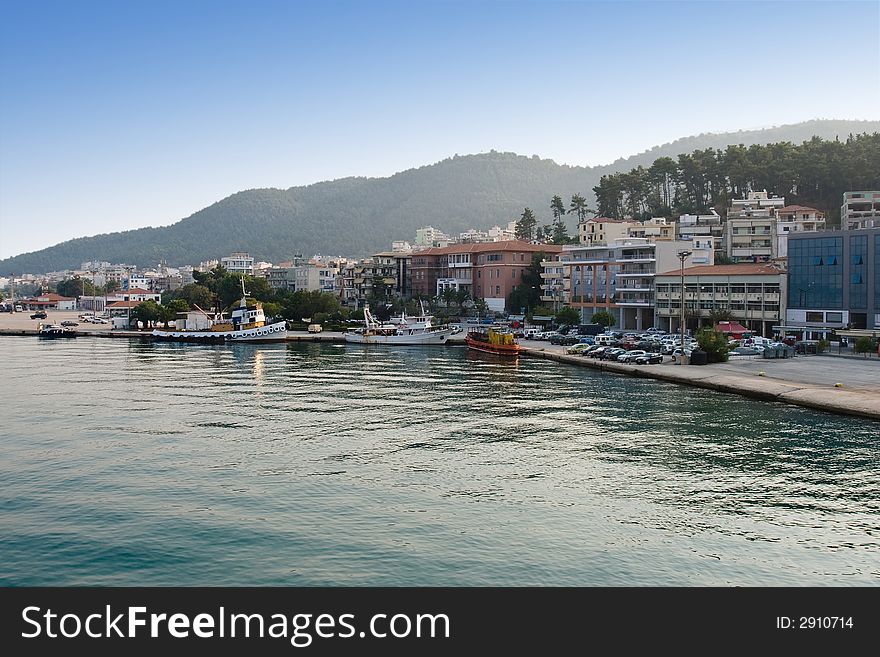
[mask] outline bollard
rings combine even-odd
[[[839,388],[843,387],[843,384],[839,382],[838,382],[834,384],[834,387]]]

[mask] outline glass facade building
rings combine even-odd
[[[789,236],[788,272],[787,325],[820,331],[838,328],[880,329],[880,227],[854,230],[795,234]]]

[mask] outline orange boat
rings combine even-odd
[[[466,337],[466,343],[469,349],[504,356],[518,356],[520,352],[520,346],[516,341],[512,333],[500,330],[493,327],[488,329],[488,331],[481,331],[469,332]]]

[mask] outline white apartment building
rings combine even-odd
[[[788,256],[788,238],[789,234],[797,232],[825,230],[825,214],[819,210],[810,207],[798,205],[790,205],[777,210],[775,226],[775,258],[783,258]]]
[[[254,258],[245,252],[235,252],[230,255],[220,259],[220,264],[229,272],[235,274],[241,274],[254,275]]]
[[[425,248],[445,246],[448,244],[451,238],[441,231],[430,226],[426,226],[416,230],[415,243],[416,246]]]

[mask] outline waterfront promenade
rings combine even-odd
[[[705,366],[677,365],[667,361],[660,365],[628,365],[565,354],[565,347],[522,340],[520,344],[526,356],[549,359],[572,365],[587,367],[613,373],[656,379],[742,395],[768,401],[776,401],[828,411],[880,420],[880,360],[874,357],[864,359],[829,356],[801,356],[791,359],[773,359],[749,358]],[[36,335],[39,323],[57,323],[69,319],[77,321],[78,311],[50,311],[47,320],[32,320],[29,313],[0,313],[0,335]],[[80,322],[76,329],[80,333],[106,337],[129,338],[148,337],[148,331],[113,330],[107,325],[97,325]],[[288,341],[300,341],[340,343],[344,341],[341,333],[328,331],[313,335],[304,331],[288,333]],[[450,341],[458,345],[462,341]]]
[[[566,354],[565,347],[549,345],[544,342],[521,344],[526,356],[545,358],[613,373],[656,379],[742,395],[768,401],[776,401],[828,411],[880,420],[880,362],[876,357],[863,360],[830,356],[800,356],[790,359],[748,358],[704,366],[678,365],[668,361],[658,365],[632,365],[592,359],[586,357]]]

